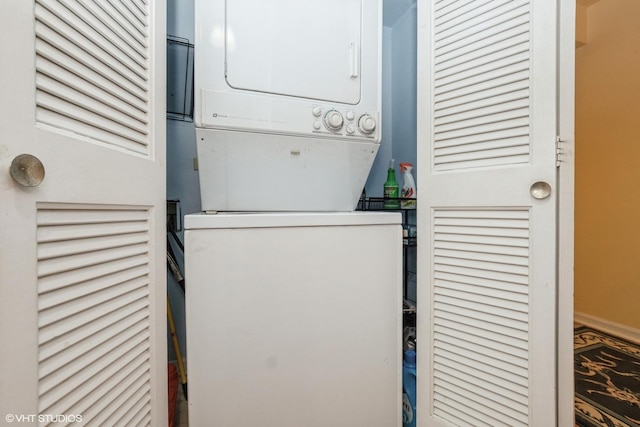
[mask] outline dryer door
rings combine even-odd
[[[360,60],[362,9],[361,0],[243,0],[235,0],[226,2],[226,31],[225,44],[226,66],[225,74],[227,82],[232,88],[356,105],[360,101],[361,93]]]

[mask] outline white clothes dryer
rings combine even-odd
[[[203,211],[343,211],[354,210],[380,144],[382,1],[376,0],[196,0],[195,99],[195,119]]]

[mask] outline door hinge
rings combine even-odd
[[[561,139],[562,138],[558,136],[556,137],[555,146],[555,159],[556,167],[560,167],[562,151],[561,143],[565,141]]]

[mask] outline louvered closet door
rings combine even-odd
[[[0,414],[6,422],[30,421],[29,425],[92,425],[167,425],[165,278],[165,104],[165,1],[147,0],[4,0],[0,3],[1,51],[0,80],[4,85],[0,101],[0,333]],[[20,153],[37,157],[45,168],[44,180],[36,187],[25,187],[9,175],[11,163]]]
[[[419,12],[419,187],[420,191],[418,323],[418,426],[546,427],[556,425],[555,338],[556,294],[556,176],[555,153],[556,117],[556,1],[545,0],[444,0],[418,2]],[[529,188],[536,182],[546,182],[552,190],[548,198],[535,199]]]

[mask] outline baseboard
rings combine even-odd
[[[640,329],[617,323],[580,312],[574,312],[574,322],[587,326],[588,326],[606,333],[635,343],[640,345]]]

